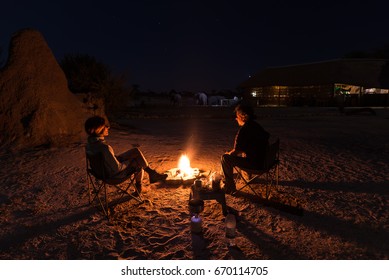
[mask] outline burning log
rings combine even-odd
[[[194,180],[200,176],[200,170],[197,168],[193,168],[190,166],[190,162],[189,158],[185,155],[182,155],[179,160],[178,166],[179,167],[170,169],[164,173],[168,175],[168,176],[165,181],[169,183],[191,184],[195,181]]]

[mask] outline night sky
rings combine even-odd
[[[11,35],[22,28],[34,28],[42,33],[58,61],[66,54],[87,54],[110,66],[113,72],[124,72],[128,75],[130,84],[138,84],[143,91],[168,91],[172,89],[193,91],[234,90],[239,84],[260,70],[269,67],[314,62],[339,58],[354,50],[369,50],[381,47],[389,43],[389,21],[387,1],[364,1],[360,4],[350,1],[242,1],[184,1],[113,0],[75,1],[21,1],[15,0],[0,4],[0,45],[3,50],[2,57],[4,61]]]

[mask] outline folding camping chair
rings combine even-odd
[[[139,202],[142,203],[143,199],[140,193],[135,186],[135,178],[141,170],[134,169],[129,171],[125,177],[121,178],[108,178],[105,171],[103,157],[102,153],[98,153],[94,154],[86,152],[86,159],[87,181],[89,196],[89,203],[97,202],[100,206],[105,216],[110,220],[109,205],[113,200],[110,201],[109,196],[113,194],[108,192],[110,186],[114,187],[120,194],[116,201],[120,201],[126,196]]]
[[[266,150],[263,168],[259,169],[241,168],[234,165],[234,169],[237,173],[236,181],[242,180],[244,185],[236,190],[239,191],[246,187],[248,187],[254,194],[260,198],[262,197],[255,188],[254,185],[256,185],[260,176],[264,177],[265,193],[265,198],[269,199],[272,188],[277,188],[278,184],[279,176],[279,147],[280,141],[278,137],[273,143],[269,144]]]

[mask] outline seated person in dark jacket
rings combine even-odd
[[[144,170],[148,173],[150,183],[154,183],[158,181],[166,180],[167,174],[160,174],[150,168],[148,162],[141,151],[137,148],[131,149],[120,155],[116,156],[112,147],[106,143],[105,138],[109,133],[109,126],[106,124],[105,119],[99,116],[95,116],[86,120],[85,125],[85,132],[89,135],[86,150],[87,154],[94,155],[101,153],[104,163],[104,169],[108,178],[123,178],[135,170],[139,170],[138,176],[136,178],[136,187],[140,193]]]
[[[268,145],[270,134],[262,128],[262,126],[256,122],[254,112],[252,106],[240,104],[235,108],[236,120],[240,128],[239,129],[236,135],[233,149],[222,156],[221,163],[225,181],[225,191],[230,194],[236,191],[236,188],[233,177],[233,167],[236,166],[238,167],[255,169],[263,167],[266,149]]]

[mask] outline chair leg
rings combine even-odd
[[[127,189],[129,189],[131,185],[133,186],[137,195],[136,196],[131,193],[126,192],[130,195],[130,196],[140,203],[142,203],[144,201],[142,196],[138,189],[136,187],[136,178],[138,174],[139,173],[134,173],[133,176],[130,181]]]
[[[141,203],[144,201],[142,196],[141,194],[136,187],[136,179],[137,173],[134,173],[133,175],[128,182],[127,186],[125,189],[121,188],[117,185],[114,185],[121,193],[119,200],[123,198],[124,194],[125,196],[126,194],[140,203]],[[130,191],[131,186],[133,186],[137,195],[133,195]]]
[[[92,204],[93,201],[96,200],[97,197],[101,189],[101,187],[97,181],[94,182],[94,181],[91,175],[89,173],[88,175],[87,182],[89,197],[89,204]]]
[[[105,182],[98,179],[93,180],[91,174],[87,174],[87,184],[89,195],[89,204],[91,204],[95,201],[100,206],[102,211],[109,221],[110,219],[110,207],[109,209],[110,204],[108,191],[108,187],[111,186],[115,187],[120,193],[118,200],[121,200],[126,194],[140,203],[144,202],[142,195],[137,189],[135,183],[136,177],[136,173],[129,179],[128,184],[125,188],[120,187],[120,185],[109,184]],[[130,192],[132,185],[135,190],[136,194]]]
[[[92,200],[91,191],[92,193],[91,184],[91,178],[88,172],[87,177],[87,184],[88,192],[89,200],[89,204],[91,204]]]
[[[272,171],[267,174],[267,178],[266,193],[266,199],[269,199],[270,197],[271,192],[273,188],[276,189],[278,188],[279,180],[279,169],[278,164]]]
[[[270,174],[268,172],[266,175],[266,185],[265,194],[265,198],[268,200],[270,196],[272,184],[272,178]],[[270,180],[269,178],[270,175]]]
[[[108,199],[107,188],[108,186],[103,182],[101,182],[100,188],[97,194],[96,195],[97,198],[101,208],[104,214],[107,218],[108,220],[110,219],[109,214],[109,204]],[[102,187],[104,190],[103,196],[104,198],[104,202],[102,199],[100,195],[99,194]]]
[[[104,187],[105,205],[105,209],[104,210],[106,211],[104,211],[109,221],[109,207],[108,198],[107,191],[107,187],[106,183],[102,183],[104,184],[103,188]]]
[[[241,171],[234,167],[237,173],[238,173],[238,177],[237,177],[236,181],[241,180],[242,180],[244,184],[242,187],[238,188],[236,192],[240,191],[241,190],[246,187],[250,188],[250,189],[257,197],[261,198],[261,195],[256,192],[254,188],[250,185],[257,177],[258,179],[258,175],[254,175],[250,174],[250,177],[247,181],[246,179],[243,175]]]
[[[258,175],[253,175],[255,176],[252,176],[250,180],[246,181],[247,180],[244,180],[246,184],[257,197],[259,198],[263,197],[261,195],[256,192],[258,191],[254,191],[256,190],[251,186],[252,181],[253,181],[259,177]]]
[[[264,184],[265,192],[264,198],[268,200],[270,198],[271,194],[273,188],[277,188],[279,183],[279,169],[278,164],[274,169],[270,170],[264,174],[251,174],[251,178],[247,179],[243,176],[242,172],[237,168],[233,167],[237,173],[238,174],[236,179],[235,180],[236,184],[239,180],[243,181],[243,186],[237,189],[238,192],[246,187],[248,187],[257,197],[262,198],[263,196],[256,191],[252,186],[254,180],[263,175],[265,175],[264,180],[265,180]]]
[[[88,186],[89,192],[89,204],[92,204],[94,200],[95,201],[100,205],[101,209],[109,221],[109,213],[108,202],[107,187],[105,183],[101,181],[102,182],[93,182],[93,179],[89,176]],[[104,189],[104,193],[102,194],[103,198],[101,198],[101,190]]]

